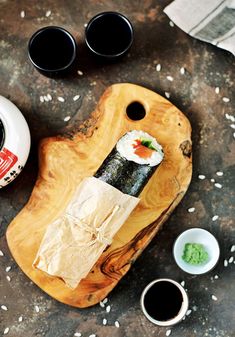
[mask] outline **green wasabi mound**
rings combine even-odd
[[[185,262],[190,264],[193,265],[200,265],[204,263],[208,260],[208,254],[203,245],[202,244],[194,243],[186,243],[184,247],[184,251],[182,257],[182,258]]]

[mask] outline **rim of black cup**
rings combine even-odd
[[[107,11],[99,13],[92,18],[88,23],[85,29],[85,41],[89,49],[96,55],[102,57],[111,59],[116,58],[123,55],[124,54],[128,51],[132,44],[134,39],[134,31],[133,26],[128,18],[124,15],[118,12],[112,11]],[[114,15],[120,18],[124,21],[125,21],[128,27],[131,34],[130,35],[130,41],[126,48],[124,49],[120,52],[116,54],[105,54],[98,52],[91,46],[87,37],[89,30],[92,25],[95,21],[101,17],[105,16],[107,15]]]
[[[77,53],[77,45],[75,40],[71,33],[70,33],[65,29],[63,27],[55,26],[45,26],[36,31],[31,37],[28,43],[28,56],[31,62],[34,66],[34,67],[40,71],[47,73],[54,73],[66,71],[72,65],[75,60]],[[73,48],[73,52],[71,55],[70,61],[65,66],[58,68],[51,69],[42,67],[35,62],[31,56],[31,51],[32,45],[34,41],[37,37],[39,35],[43,32],[49,30],[53,30],[60,31],[67,35],[72,43]]]

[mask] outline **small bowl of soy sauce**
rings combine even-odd
[[[127,53],[131,46],[133,42],[133,35],[134,37],[133,27],[130,21],[123,14],[116,12],[102,12],[93,17],[89,22],[85,30],[85,41],[88,47],[92,53],[100,58],[108,60],[114,60],[122,56]]]
[[[148,320],[155,324],[159,326],[172,326],[181,321],[184,317],[188,309],[188,296],[184,288],[177,282],[171,279],[161,278],[153,281],[146,286],[142,293],[140,302],[142,311]]]
[[[30,60],[33,65],[39,72],[48,77],[61,76],[67,75],[73,68],[75,61],[77,53],[77,46],[76,42],[74,38],[68,31],[61,27],[55,26],[48,26],[40,29],[33,34],[30,39],[28,45],[28,55]]]

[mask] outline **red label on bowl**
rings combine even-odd
[[[14,166],[18,159],[18,157],[12,153],[12,152],[5,148],[3,148],[1,152],[0,150],[0,179]]]

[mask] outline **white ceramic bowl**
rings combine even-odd
[[[160,326],[164,326],[167,327],[172,326],[180,322],[184,317],[185,316],[188,309],[189,303],[188,296],[185,290],[179,283],[174,280],[166,278],[161,278],[153,281],[148,284],[144,289],[141,296],[140,302],[141,308],[143,312],[147,319],[156,325]],[[175,285],[180,291],[182,295],[183,302],[179,312],[176,316],[171,319],[165,321],[161,321],[157,320],[151,316],[150,316],[145,307],[144,302],[145,296],[148,291],[152,286],[158,282],[160,282],[163,281],[169,282]],[[153,301],[157,301],[158,299],[153,297]]]
[[[0,188],[4,187],[17,177],[23,168],[27,160],[29,154],[30,146],[30,134],[28,125],[25,119],[19,109],[10,101],[4,97],[0,95],[0,126],[2,123],[3,129],[3,137],[2,142],[0,138]]]
[[[173,254],[176,262],[179,267],[186,272],[190,274],[198,275],[199,274],[203,274],[213,269],[217,263],[220,255],[220,250],[218,242],[212,234],[206,230],[199,228],[193,228],[185,231],[178,236],[175,242],[173,249]],[[209,256],[208,261],[200,265],[192,265],[184,261],[182,258],[184,247],[186,243],[199,243],[203,245]]]

